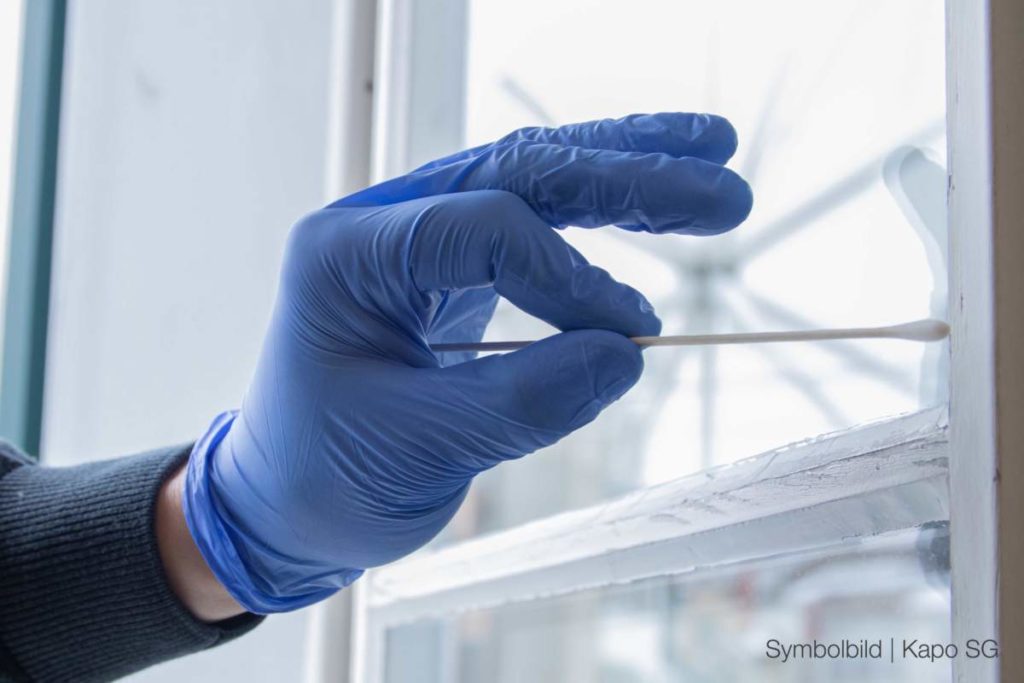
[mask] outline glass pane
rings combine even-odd
[[[948,534],[942,527],[875,538],[830,552],[778,560],[753,567],[718,570],[700,576],[663,578],[405,625],[388,633],[387,683],[529,682],[534,683],[670,683],[685,682],[846,683],[942,683],[950,680],[950,661],[921,661],[903,654],[903,642],[949,643]],[[855,645],[867,640],[867,655],[820,659],[793,657],[783,663],[780,654],[801,643],[841,644],[844,639]]]
[[[637,111],[712,111],[728,116],[739,130],[740,148],[731,165],[752,181],[756,205],[748,222],[732,233],[714,238],[655,236],[618,231],[569,229],[561,233],[594,262],[647,294],[663,318],[665,334],[875,325],[945,314],[944,20],[941,0],[908,0],[897,3],[732,0],[711,3],[688,0],[647,0],[620,4],[588,0],[530,0],[503,4],[476,0],[469,4],[464,144],[479,144],[518,127],[618,116]],[[853,342],[648,350],[646,371],[638,386],[594,424],[546,451],[482,475],[449,540],[497,529],[748,456],[793,441],[944,401],[944,344],[923,345],[896,341]],[[500,306],[488,339],[541,337],[552,330],[508,305]]]

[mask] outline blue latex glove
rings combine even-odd
[[[364,569],[393,561],[428,543],[455,514],[475,474],[553,443],[592,420],[633,385],[643,369],[640,350],[623,335],[658,335],[661,323],[642,295],[589,263],[551,227],[616,225],[631,230],[711,235],[732,228],[746,217],[752,204],[748,184],[723,166],[735,149],[735,132],[723,118],[702,115],[657,113],[548,129],[523,129],[495,143],[453,155],[339,201],[302,219],[290,233],[276,304],[255,374],[239,413],[221,414],[194,448],[187,473],[184,514],[195,541],[216,576],[246,609],[260,614],[295,609],[320,600],[356,579]],[[565,331],[514,353],[471,360],[468,354],[434,355],[429,342],[480,340],[498,296]]]

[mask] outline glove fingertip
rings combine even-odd
[[[727,169],[723,169],[722,181],[723,187],[722,195],[728,199],[720,203],[720,211],[715,224],[710,227],[718,232],[724,232],[732,229],[740,225],[748,218],[753,206],[753,194],[752,189],[745,179]]]
[[[636,384],[643,372],[644,362],[640,346],[627,338],[612,332],[592,331],[592,340],[588,342],[594,349],[594,358],[597,366],[595,378],[596,395],[603,404],[607,405],[617,400]]]
[[[736,129],[726,118],[711,114],[705,114],[706,123],[698,136],[702,143],[703,158],[713,162],[723,164],[730,160],[738,148],[738,135]]]

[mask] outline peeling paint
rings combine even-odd
[[[393,621],[414,615],[535,596],[601,582],[629,581],[645,575],[681,571],[697,561],[735,562],[786,549],[819,545],[917,525],[948,516],[947,485],[948,450],[945,409],[933,409],[797,443],[739,462],[637,492],[601,505],[566,513],[415,557],[372,572],[369,578],[368,606]]]

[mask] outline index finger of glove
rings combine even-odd
[[[531,142],[596,149],[650,153],[663,153],[675,157],[693,157],[720,164],[726,163],[735,153],[737,146],[737,134],[730,122],[722,116],[698,113],[663,112],[651,114],[633,114],[617,119],[605,119],[569,124],[557,127],[530,127],[518,129],[498,140],[433,161],[420,167],[416,171],[429,170],[474,157],[493,147],[519,142]]]
[[[659,334],[661,325],[648,300],[635,289],[617,281],[602,269],[592,265],[531,211],[529,206],[516,196],[505,192],[486,191],[456,194],[434,199],[418,211],[404,250],[408,255],[408,269],[418,291],[432,291],[493,286],[496,291],[522,310],[563,330],[586,329],[605,329],[629,336]]]
[[[732,171],[720,165],[691,157],[676,158],[666,154],[600,150],[527,142],[513,142],[448,165],[395,178],[336,202],[333,206],[368,206],[395,203],[428,196],[478,190],[503,190],[518,195],[550,226],[598,227],[611,224],[633,231],[706,235],[717,234],[735,227],[747,217],[752,205],[752,193],[746,182]]]

